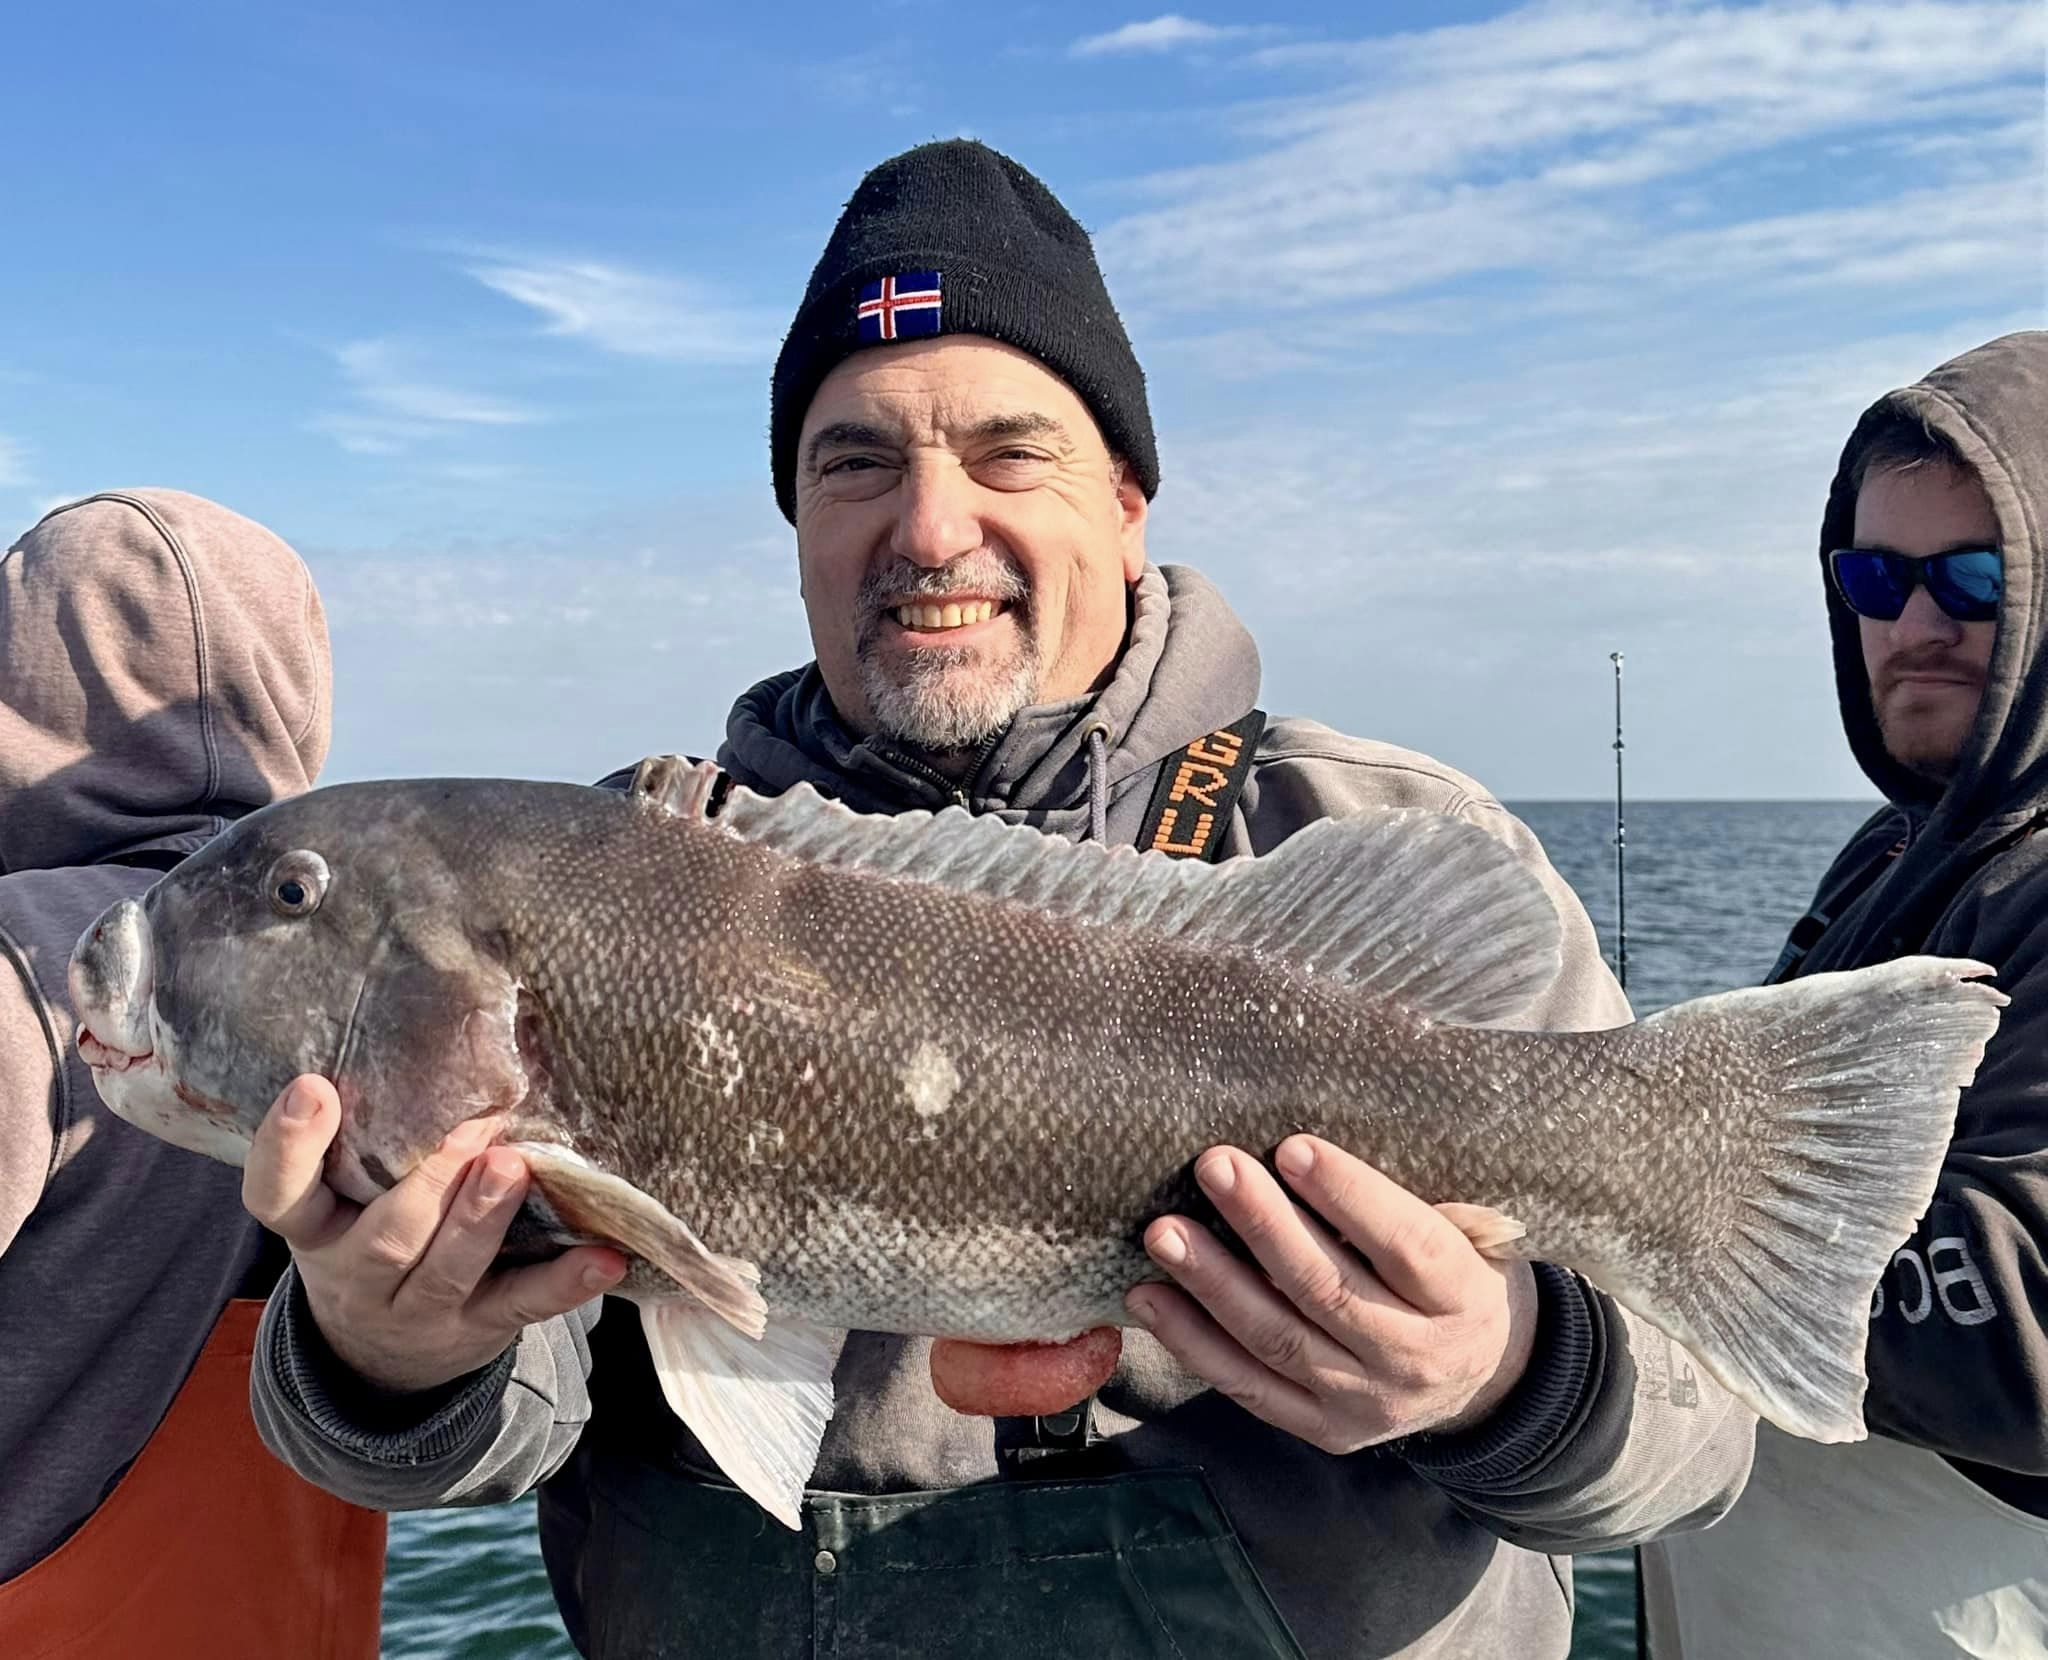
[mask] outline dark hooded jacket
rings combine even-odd
[[[1740,1505],[1716,1527],[1644,1551],[1646,1600],[1657,1660],[1729,1660],[1761,1653],[1853,1653],[1876,1660],[2039,1655],[2048,1639],[2048,982],[2048,816],[2048,547],[2048,331],[1995,339],[1872,405],[1848,439],[1825,508],[1819,548],[1840,707],[1853,754],[1887,801],[1838,854],[1788,941],[1774,978],[1850,969],[1923,952],[1989,963],[2011,999],[1960,1112],[1930,1210],[1897,1252],[1874,1298],[1864,1412],[1874,1438],[1852,1447],[1821,1447],[1760,1427],[1754,1476]],[[1948,440],[1982,484],[1996,516],[2006,575],[1998,625],[1976,721],[1945,787],[1899,766],[1883,747],[1854,616],[1828,578],[1828,551],[1853,544],[1857,464],[1876,429],[1903,412]]]
[[[1258,1574],[1309,1656],[1564,1656],[1570,1641],[1570,1552],[1709,1521],[1731,1502],[1747,1470],[1753,1417],[1708,1379],[1692,1377],[1662,1337],[1572,1276],[1544,1267],[1537,1360],[1495,1419],[1468,1432],[1335,1458],[1259,1421],[1179,1370],[1150,1336],[1134,1329],[1095,1413],[1109,1458],[1128,1471],[1202,1467]],[[647,1459],[705,1473],[709,1462],[654,1395],[637,1319],[584,1312],[528,1329],[500,1362],[405,1414],[369,1398],[331,1355],[290,1278],[272,1298],[257,1361],[255,1406],[266,1440],[300,1472],[356,1502],[391,1508],[502,1500],[541,1482],[542,1538],[566,1621],[587,1653],[655,1652],[615,1634],[621,1622],[686,1640],[722,1557],[651,1501],[627,1496]],[[742,783],[771,794],[806,781],[864,811],[964,805],[1070,837],[1133,841],[1161,769],[1188,744],[1241,718],[1257,701],[1260,665],[1251,639],[1215,588],[1192,570],[1147,567],[1135,590],[1130,633],[1109,685],[1091,697],[1025,710],[957,788],[924,762],[843,727],[814,665],[765,680],[737,701],[719,760]],[[1552,893],[1563,925],[1563,971],[1521,1021],[1539,1029],[1597,1029],[1629,1018],[1585,915],[1526,829],[1470,780],[1424,756],[1291,717],[1268,725],[1222,846],[1226,856],[1263,854],[1313,818],[1401,805],[1458,814],[1498,835]],[[958,1489],[998,1479],[994,1424],[950,1412],[931,1392],[925,1340],[855,1332],[838,1362],[835,1412],[811,1480],[814,1490],[865,1495]]]
[[[260,1257],[261,1232],[241,1208],[239,1172],[130,1128],[105,1110],[76,1051],[64,974],[73,943],[109,904],[144,893],[161,871],[241,814],[310,785],[328,748],[331,664],[325,622],[309,573],[290,548],[264,528],[194,495],[146,490],[99,495],[53,511],[0,558],[0,1473],[0,1583],[41,1560],[90,1516],[157,1427],[226,1305]]]
[[[1787,968],[1800,974],[1863,966],[1918,952],[1985,961],[2012,1002],[1961,1109],[1932,1207],[1888,1275],[1870,1338],[1868,1420],[1875,1431],[1980,1467],[1984,1482],[2048,1516],[2048,1034],[2048,837],[2036,833],[2048,824],[2048,523],[2048,332],[2032,331],[1992,341],[1873,405],[1851,436],[1830,495],[1821,535],[1824,584],[1827,549],[1850,545],[1856,503],[1850,474],[1871,430],[1893,412],[1911,412],[1951,442],[1984,486],[1997,519],[2006,572],[1998,628],[1976,722],[1945,788],[1906,770],[1887,755],[1876,722],[1854,614],[1826,582],[1839,702],[1852,750],[1888,802],[1833,863],[1787,956],[1814,940]]]

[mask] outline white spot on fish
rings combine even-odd
[[[781,1154],[786,1140],[785,1133],[780,1126],[764,1121],[756,1121],[748,1130],[745,1140],[745,1155],[748,1163],[769,1165]]]
[[[945,1112],[951,1104],[960,1084],[960,1076],[952,1060],[929,1040],[921,1042],[899,1074],[907,1101],[921,1118],[932,1119]]]
[[[737,1036],[730,1030],[719,1026],[708,1013],[690,1022],[694,1068],[728,1099],[734,1095],[744,1076],[744,1066],[740,1058]]]
[[[814,1081],[816,1074],[816,1068],[814,1063],[807,1060],[801,1078],[801,1082],[808,1083]]]

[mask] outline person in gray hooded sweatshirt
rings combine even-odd
[[[1364,1252],[1313,1229],[1256,1157],[1216,1149],[1197,1168],[1226,1220],[1267,1247],[1269,1280],[1184,1217],[1155,1221],[1146,1243],[1177,1283],[1135,1291],[1123,1362],[1081,1410],[1026,1419],[961,1416],[934,1398],[929,1342],[866,1332],[848,1339],[800,1533],[784,1532],[723,1481],[663,1403],[634,1321],[565,1311],[618,1272],[593,1246],[548,1265],[486,1273],[524,1179],[517,1154],[452,1143],[357,1216],[317,1181],[337,1112],[331,1092],[302,1081],[266,1123],[249,1158],[249,1202],[292,1243],[297,1267],[268,1310],[256,1397],[265,1436],[294,1466],[345,1495],[391,1507],[499,1500],[541,1483],[543,1547],[570,1633],[586,1655],[1063,1655],[1560,1657],[1571,1638],[1570,1553],[1711,1519],[1733,1499],[1747,1469],[1753,1418],[1675,1357],[1664,1340],[1567,1272],[1494,1268],[1439,1214],[1333,1147],[1314,1146],[1292,1189]],[[734,706],[718,761],[735,780],[769,793],[807,782],[865,812],[963,806],[1046,831],[1202,857],[1257,857],[1316,817],[1404,805],[1459,815],[1499,836],[1544,882],[1564,921],[1564,970],[1526,1017],[1532,1026],[1597,1029],[1629,1018],[1583,912],[1523,827],[1472,781],[1424,756],[1257,711],[1259,656],[1220,594],[1196,572],[1150,564],[1143,531],[1158,472],[1142,379],[1083,233],[1035,177],[982,145],[949,141],[897,156],[862,181],[819,262],[776,367],[771,449],[778,500],[793,521],[816,661],[758,684]]]
[[[1852,753],[1887,801],[1838,855],[1790,937],[1772,978],[1859,967],[1922,951],[1986,961],[2012,1001],[1961,1108],[1932,1206],[1877,1288],[1868,1352],[1870,1441],[1817,1447],[1760,1427],[1754,1478],[1735,1512],[1709,1532],[1646,1551],[1645,1581],[1658,1660],[1726,1660],[1769,1653],[1907,1660],[1951,1655],[2006,1660],[2048,1653],[2048,968],[2048,752],[2048,545],[2048,331],[1992,340],[1871,406],[1848,439],[1825,510],[1819,544],[1840,706]]]
[[[329,744],[330,656],[322,610],[306,567],[266,529],[194,495],[151,490],[100,494],[52,511],[0,557],[0,1488],[0,1651],[13,1660],[145,1655],[157,1660],[270,1660],[284,1653],[375,1660],[385,1522],[321,1493],[267,1457],[246,1406],[255,1313],[279,1266],[238,1202],[237,1172],[135,1130],[104,1109],[77,1052],[64,973],[75,941],[109,903],[145,892],[158,875],[242,814],[311,786]]]

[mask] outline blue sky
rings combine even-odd
[[[808,655],[788,529],[772,507],[764,434],[772,353],[834,215],[868,164],[923,139],[971,132],[1038,170],[1091,230],[1151,383],[1164,472],[1151,549],[1210,571],[1254,626],[1267,658],[1266,704],[1435,752],[1509,797],[1597,795],[1611,785],[1609,650],[1629,652],[1631,787],[1649,795],[1861,795],[1834,717],[1813,542],[1826,477],[1857,409],[1963,347],[2044,319],[2044,12],[2036,1],[1332,6],[1167,13],[1073,5],[826,7],[181,4],[32,7],[10,20],[9,127],[0,190],[13,256],[0,264],[0,528],[11,535],[57,499],[116,484],[196,489],[271,524],[306,553],[331,607],[339,673],[333,777],[431,771],[590,777],[645,751],[710,746],[738,689]]]

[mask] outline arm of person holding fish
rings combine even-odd
[[[311,1455],[300,1467],[333,1489],[370,1491],[381,1508],[493,1502],[523,1494],[566,1460],[588,1417],[589,1330],[627,1263],[618,1251],[578,1246],[545,1263],[493,1271],[508,1228],[527,1197],[528,1166],[512,1149],[489,1146],[490,1130],[473,1122],[460,1127],[392,1189],[365,1208],[341,1199],[323,1180],[323,1158],[341,1123],[338,1097],[326,1078],[302,1077],[291,1085],[260,1129],[245,1169],[244,1202],[292,1247],[295,1273],[284,1294],[301,1300],[281,1404],[256,1394],[257,1418],[274,1445],[286,1440]],[[320,1432],[313,1447],[299,1429],[300,1414]]]
[[[1872,1308],[1866,1417],[1873,1431],[1980,1467],[1975,1479],[2038,1517],[2048,1513],[2048,1175],[2043,1126],[2048,1126],[2048,1083],[2039,1036],[2048,1026],[2048,849],[2035,851],[2036,835],[1960,907],[1934,947],[2001,963],[2000,984],[2013,999],[1958,1114],[1957,1128],[1929,1211],[1895,1254]]]

